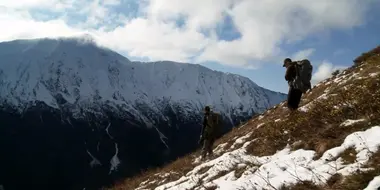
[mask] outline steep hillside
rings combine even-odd
[[[268,90],[260,87],[246,77],[214,71],[199,65],[170,62],[151,62],[147,63],[133,62],[111,50],[97,46],[90,37],[76,38],[22,40],[0,43],[0,148],[2,152],[0,158],[0,182],[6,190],[13,189],[95,189],[121,178],[134,175],[142,169],[159,166],[196,149],[200,131],[201,109],[206,105],[212,105],[213,109],[221,113],[225,121],[224,132],[228,131],[235,125],[250,118],[251,116],[262,112],[285,99],[285,95]]]
[[[253,118],[248,122],[225,135],[217,141],[214,150],[216,154],[214,158],[201,162],[198,151],[181,158],[170,164],[158,169],[146,171],[139,176],[122,181],[111,189],[152,189],[161,190],[188,189],[207,190],[211,189],[240,190],[257,189],[294,190],[323,190],[356,190],[360,189],[373,190],[380,189],[380,46],[375,49],[359,57],[354,61],[355,65],[336,75],[319,83],[313,89],[303,96],[301,106],[298,112],[291,114],[285,107],[284,102]]]

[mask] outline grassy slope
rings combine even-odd
[[[380,125],[380,46],[354,59],[354,65],[343,72],[321,82],[310,91],[302,97],[301,110],[307,108],[307,112],[300,112],[290,115],[288,111],[284,106],[284,102],[253,118],[247,123],[233,130],[218,140],[215,144],[219,150],[217,156],[241,147],[235,143],[236,139],[252,132],[245,140],[259,139],[250,144],[247,150],[250,154],[257,156],[271,155],[282,149],[288,144],[292,145],[293,150],[299,149],[316,150],[316,159],[327,150],[341,144],[346,136],[356,131],[364,130],[371,126]],[[195,157],[199,156],[199,150],[179,159],[161,168],[153,169],[143,172],[139,175],[116,184],[112,189],[134,189],[142,186],[146,189],[153,189],[159,185],[178,179],[196,166],[193,162]],[[318,187],[307,181],[282,189],[363,189],[374,176],[380,175],[380,169],[357,173],[343,179],[340,175],[333,176],[324,187]],[[368,167],[377,167],[380,163],[380,153],[376,153],[368,163]],[[341,127],[340,124],[348,119],[362,119],[366,119],[348,127]],[[353,150],[348,150],[340,156],[348,162],[355,162],[351,155]],[[242,173],[241,169],[236,168],[236,173]]]

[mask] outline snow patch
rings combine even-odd
[[[380,73],[378,72],[374,73],[370,73],[369,76],[371,77],[375,77]]]
[[[256,128],[258,128],[262,127],[265,123],[262,123],[258,124]]]
[[[350,75],[348,76],[350,77],[347,77],[348,75],[345,76],[348,78],[345,80],[340,82],[339,84],[341,85],[345,84],[352,79],[358,79],[359,77],[359,73],[354,73]]]
[[[216,155],[217,154],[221,153],[228,143],[221,143],[223,144],[219,144],[213,151]]]
[[[198,182],[202,182],[204,187],[216,185],[218,190],[228,190],[239,189],[243,190],[254,189],[260,190],[277,188],[278,189],[283,185],[288,185],[300,182],[302,180],[309,180],[318,185],[323,185],[333,175],[337,173],[344,175],[348,175],[358,170],[365,170],[360,167],[369,160],[372,153],[378,151],[380,143],[380,126],[375,126],[365,131],[359,131],[347,136],[345,140],[341,146],[333,148],[325,152],[321,158],[317,160],[312,160],[316,153],[312,150],[305,150],[299,149],[292,152],[289,146],[271,156],[267,156],[259,157],[246,154],[246,148],[252,142],[246,142],[241,148],[225,153],[217,158],[201,164],[197,166],[191,171],[177,180],[157,187],[156,190],[193,189],[201,189]],[[357,153],[357,163],[349,164],[345,164],[339,157],[340,153],[350,147],[354,147]],[[242,166],[241,164],[245,164],[247,168],[239,178],[234,177],[233,173],[235,169]],[[204,173],[199,172],[202,168],[211,167],[208,171]],[[377,184],[379,179],[377,177],[372,184]],[[226,175],[220,175],[222,171]]]
[[[363,190],[379,190],[380,186],[380,176],[375,177],[371,182],[370,180],[370,182],[366,188]]]
[[[308,112],[309,108],[309,107],[310,106],[306,105],[301,107],[298,109],[302,112]]]
[[[94,167],[98,165],[102,165],[100,161],[89,152],[89,150],[87,150],[88,155],[92,158],[92,162],[91,160],[90,165],[92,167]]]
[[[118,145],[119,144],[115,143],[115,153],[113,157],[111,158],[110,163],[111,165],[109,173],[110,174],[114,171],[116,171],[120,163],[121,163],[118,157],[118,153],[119,149],[118,150]]]
[[[305,105],[300,107],[299,110],[303,112],[307,112],[312,107],[316,101],[323,99],[323,100],[327,100],[329,96],[329,94],[328,96],[325,90],[325,93],[313,100]],[[328,89],[327,91],[329,91]]]
[[[344,126],[345,127],[353,125],[353,124],[363,122],[367,120],[363,119],[354,120],[349,119],[347,120],[340,125],[340,126]]]
[[[157,127],[154,127],[159,134],[160,139],[162,143],[166,146],[167,149],[169,149],[169,147],[166,142],[165,139],[167,139],[167,138],[164,134],[159,131]]]
[[[109,123],[106,128],[106,130],[105,128],[106,132],[111,139],[114,139],[113,136],[111,136],[109,132],[109,128],[111,125],[111,123]]]
[[[236,146],[242,144],[251,136],[253,132],[249,132],[249,133],[237,139],[231,147],[230,149],[234,149],[235,147]]]

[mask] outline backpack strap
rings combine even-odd
[[[300,71],[299,67],[302,66],[302,62],[298,61],[297,62],[296,61],[294,65],[296,73],[296,77],[300,77]]]

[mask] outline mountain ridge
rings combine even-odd
[[[217,72],[200,65],[165,62],[133,62],[114,51],[96,46],[93,40],[68,39],[50,39],[22,40],[0,43],[0,118],[3,123],[0,129],[0,148],[5,150],[4,156],[0,157],[0,183],[7,189],[23,189],[27,188],[50,189],[94,189],[124,177],[134,175],[143,169],[161,165],[196,148],[201,125],[203,106],[209,105],[222,114],[225,125],[222,132],[229,131],[234,125],[244,121],[252,115],[263,112],[269,107],[283,100],[286,95],[264,89],[245,77]],[[57,188],[53,183],[62,184]],[[21,179],[25,184],[17,183]],[[25,162],[34,164],[28,165]]]
[[[26,78],[22,72],[17,73],[17,71],[22,68],[24,72],[31,69],[36,70],[35,72],[48,73],[44,67],[50,67],[50,72],[56,72],[59,77],[67,77],[63,79],[53,77],[56,76],[45,76],[41,75],[30,79],[36,80],[31,85],[30,83],[27,89],[30,92],[20,92],[23,93],[29,93],[29,97],[36,98],[37,95],[42,98],[45,103],[53,107],[57,108],[57,102],[54,102],[54,98],[45,93],[36,94],[32,97],[30,90],[34,93],[44,91],[48,91],[52,92],[57,91],[63,96],[65,100],[72,104],[76,101],[74,98],[78,98],[78,96],[73,95],[77,89],[68,89],[70,85],[78,87],[85,78],[87,83],[91,85],[91,88],[95,88],[97,90],[85,89],[80,89],[80,92],[87,90],[92,96],[101,96],[99,98],[104,98],[110,101],[115,101],[121,95],[129,101],[148,101],[146,95],[155,96],[170,97],[179,101],[189,92],[177,92],[182,90],[180,85],[175,88],[176,91],[170,91],[166,93],[161,92],[155,93],[159,89],[157,88],[153,90],[143,89],[137,89],[141,92],[134,91],[134,93],[141,97],[134,97],[122,91],[130,91],[136,86],[147,84],[154,81],[154,79],[158,78],[166,85],[161,85],[159,88],[167,90],[175,85],[175,80],[181,80],[185,75],[192,80],[184,79],[180,84],[190,85],[195,78],[199,84],[201,79],[211,80],[215,80],[208,78],[212,70],[200,65],[185,64],[172,62],[153,62],[138,63],[132,62],[120,55],[111,51],[106,51],[94,52],[101,55],[91,55],[101,60],[103,56],[110,56],[112,61],[106,69],[104,64],[95,63],[95,59],[89,59],[88,62],[94,62],[90,65],[84,65],[80,54],[95,54],[91,51],[95,48],[91,42],[89,46],[86,46],[89,44],[78,44],[85,46],[83,52],[71,52],[67,46],[72,47],[71,44],[65,44],[68,42],[63,40],[57,41],[45,39],[42,41],[36,40],[33,45],[21,51],[16,49],[16,54],[24,52],[28,56],[34,56],[39,52],[45,52],[49,49],[49,54],[44,58],[45,60],[21,60],[17,59],[9,61],[13,62],[22,61],[36,62],[34,63],[30,63],[26,66],[21,64],[18,65],[19,68],[15,68],[16,66],[0,69],[8,71],[7,72],[16,70],[16,72],[11,73],[17,75],[20,79],[30,80],[29,77],[36,73],[27,73]],[[241,86],[246,86],[246,89],[251,88],[258,87],[258,85],[248,79],[248,78],[233,74],[225,74],[221,72],[217,72],[211,75],[220,81],[218,85],[227,86],[223,80],[227,80],[227,83],[231,82],[240,83]],[[66,70],[74,70],[74,72],[79,72],[86,67],[95,67],[100,72],[96,73],[101,76],[101,79],[93,81],[90,80],[96,78],[92,75],[85,77],[86,73],[75,74],[71,71],[67,71],[67,75],[58,75]],[[212,91],[203,88],[207,87],[211,89],[213,86],[201,86],[194,85],[191,87],[196,88],[197,94],[191,93],[190,96],[203,96]],[[79,60],[67,60],[69,63],[63,63],[67,54],[72,54]],[[113,93],[110,99],[111,94],[106,93],[107,90],[102,90],[98,88],[106,88],[110,86],[115,89]],[[12,79],[5,78],[11,75],[3,72],[1,76],[2,83],[6,80],[12,81]],[[73,65],[68,68],[62,67],[61,66],[70,63],[80,64],[78,69]],[[66,88],[56,88],[51,83],[55,80],[59,83],[55,85],[66,85]],[[1,95],[3,99],[6,96],[10,94],[15,96],[14,92],[8,93],[3,90]],[[203,100],[203,104],[213,104],[209,96],[207,100]],[[152,69],[148,72],[143,72],[145,68],[142,67],[149,67],[151,68],[162,67],[157,69]],[[150,77],[152,78],[149,80],[145,80],[137,77],[139,76]],[[6,44],[6,48],[1,48],[0,52],[4,52],[4,49],[13,50]],[[1,53],[2,58],[4,62],[7,62],[7,56]],[[172,77],[169,73],[176,69],[176,76]],[[104,59],[98,62],[110,62],[109,60]],[[222,111],[227,111],[226,108],[218,107]],[[166,79],[158,77],[160,75],[165,75]],[[247,100],[239,100],[247,105]],[[41,82],[36,78],[45,79],[45,81]],[[191,72],[183,72],[185,69],[193,71]],[[247,108],[241,111],[249,111],[249,105]],[[54,63],[49,64],[47,63],[46,59]],[[17,84],[13,84],[14,89],[18,87]],[[32,48],[38,45],[38,47],[43,46],[43,48]],[[271,91],[270,95],[275,95],[274,91]],[[39,91],[35,89],[40,87],[43,88]],[[68,41],[76,43],[75,39]],[[132,83],[124,80],[126,79],[133,81]],[[147,88],[153,88],[157,85],[150,86]],[[100,71],[106,70],[108,69],[108,73]],[[234,101],[234,98],[230,98],[229,101]],[[193,77],[190,75],[198,75],[198,77]],[[24,81],[16,81],[19,83],[26,82]],[[31,86],[37,86],[31,90]],[[11,86],[10,82],[5,85]],[[69,78],[68,77],[76,78],[76,80]],[[25,41],[16,41],[20,43]],[[277,93],[277,95],[282,95],[281,93]],[[263,90],[261,86],[259,90]],[[66,91],[69,90],[69,95]],[[14,43],[15,41],[7,43]],[[235,88],[234,91],[239,90]],[[124,94],[117,94],[120,92]],[[170,72],[168,73],[169,68],[170,68]],[[121,70],[119,69],[125,67]],[[181,93],[180,95],[176,94]]]

